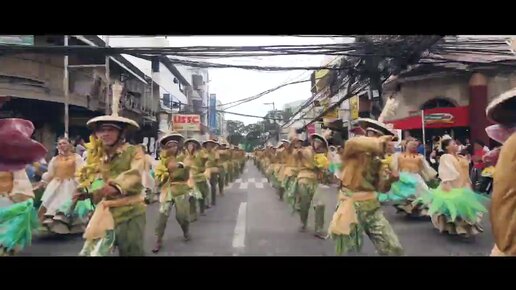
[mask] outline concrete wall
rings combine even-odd
[[[489,77],[488,80],[488,100],[489,102],[496,97],[502,93],[508,90],[516,87],[516,72],[514,72],[514,73],[502,75],[498,75],[493,77]]]
[[[469,103],[469,88],[468,83],[469,79],[469,75],[467,76],[463,76],[444,78],[423,80],[407,82],[402,84],[402,89],[397,98],[399,105],[395,116],[386,119],[389,120],[406,118],[411,115],[411,112],[420,110],[422,105],[431,100],[437,98],[447,99],[457,106],[467,106]],[[390,96],[390,92],[387,91],[383,93],[384,97]]]

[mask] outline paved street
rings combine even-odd
[[[299,217],[291,214],[289,206],[284,202],[280,202],[272,188],[254,166],[248,161],[244,174],[227,189],[224,197],[218,197],[216,206],[208,210],[206,215],[191,225],[192,240],[186,243],[182,241],[182,234],[172,212],[170,217],[164,240],[164,246],[158,256],[232,256],[245,255],[272,256],[294,256],[305,255],[309,256],[334,255],[332,240],[321,240],[313,236],[313,211],[310,216],[309,232],[298,233]],[[485,232],[471,241],[466,241],[440,234],[434,229],[430,221],[415,221],[396,214],[393,206],[384,206],[385,213],[399,237],[407,255],[412,256],[476,256],[489,254],[493,244],[490,229],[486,218],[484,218]],[[73,237],[36,237],[32,245],[20,254],[23,256],[75,256],[81,250],[82,240],[81,235]],[[153,233],[157,218],[158,204],[154,204],[148,207],[147,218],[146,251],[148,256],[155,256],[150,252],[154,242]],[[333,213],[337,194],[336,187],[320,187],[323,192],[326,205],[326,227]],[[359,255],[375,255],[374,248],[366,237],[363,252]]]

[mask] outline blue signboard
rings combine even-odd
[[[214,94],[210,94],[209,111],[209,125],[210,131],[211,131],[217,128],[217,122],[216,99],[216,95]]]

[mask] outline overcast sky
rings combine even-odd
[[[311,71],[289,71],[273,72],[226,68],[222,69],[210,68],[209,73],[210,77],[209,90],[211,94],[216,94],[219,100],[224,103],[252,96],[286,82],[305,79],[309,79]],[[296,45],[309,44],[332,44],[343,40],[342,38],[318,37],[267,36],[189,36],[187,37],[168,37],[170,46],[218,46],[246,46],[292,44]],[[226,110],[228,111],[253,115],[264,116],[273,106],[263,104],[274,102],[277,109],[282,109],[284,104],[294,101],[308,99],[311,95],[309,82],[285,87],[251,102]],[[234,63],[264,66],[317,66],[322,64],[326,56],[276,56],[272,57],[250,58],[212,59],[208,61],[228,63]],[[226,114],[226,119],[240,120],[247,124],[256,122],[260,119]]]
[[[227,68],[209,68],[209,94],[217,94],[217,99],[224,103],[252,96],[290,81],[309,79],[312,71],[303,70],[274,72]],[[168,46],[247,46],[280,45],[330,44],[353,41],[348,38],[276,36],[184,36],[180,37],[167,36]],[[227,109],[228,112],[235,112],[252,115],[264,116],[273,106],[263,104],[274,102],[277,109],[282,109],[284,104],[300,100],[305,100],[311,96],[310,87],[310,81],[285,87],[251,102]],[[256,57],[221,59],[203,59],[203,61],[264,66],[321,66],[333,58],[320,55],[310,55],[308,56],[288,56]],[[132,40],[124,41],[125,36],[111,36],[110,44],[115,46],[129,43],[133,46],[166,45],[167,42],[164,37],[128,37]],[[261,119],[226,114],[226,119],[240,120],[247,124],[256,122]]]

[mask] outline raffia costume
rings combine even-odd
[[[197,204],[198,202],[201,214],[204,214],[205,206],[205,201],[208,195],[208,191],[209,191],[205,165],[208,159],[207,152],[204,150],[200,150],[201,146],[200,142],[196,140],[192,139],[185,140],[185,156],[184,165],[190,168],[190,177],[194,182],[194,197],[191,201],[191,221],[197,220]],[[190,153],[187,148],[189,142],[193,142],[197,146],[193,154]]]
[[[490,211],[490,219],[495,243],[491,256],[516,256],[516,179],[514,175],[516,169],[516,88],[502,94],[490,103],[486,110],[488,118],[499,125],[499,131],[503,132],[505,136],[499,142],[503,143],[493,177],[493,186],[492,201]]]
[[[345,144],[343,156],[343,169],[337,209],[330,224],[329,233],[336,242],[336,253],[340,255],[350,251],[360,251],[363,244],[363,233],[367,234],[380,255],[403,255],[403,250],[399,240],[392,227],[384,215],[377,197],[377,192],[386,192],[394,180],[390,178],[389,173],[382,164],[385,142],[390,141],[392,137],[388,136],[378,138],[361,136],[349,139]]]
[[[189,231],[191,208],[190,201],[193,196],[194,181],[190,177],[190,167],[184,163],[186,156],[180,153],[181,144],[185,138],[181,135],[176,133],[172,133],[164,136],[160,142],[162,146],[169,142],[174,141],[178,143],[179,148],[176,155],[169,155],[165,150],[156,169],[156,175],[160,188],[160,207],[159,211],[160,213],[157,225],[155,231],[158,243],[161,243],[166,227],[168,219],[172,206],[175,206],[176,216],[176,220],[182,229],[185,240],[190,239]],[[172,171],[168,168],[173,165]]]
[[[219,155],[219,178],[218,182],[219,188],[219,193],[222,197],[224,194],[224,186],[225,186],[229,185],[230,179],[229,165],[230,157],[227,147],[227,142],[226,144],[224,140],[222,140],[220,146],[217,150]]]
[[[316,153],[311,146],[301,149],[297,152],[300,164],[299,172],[295,181],[294,188],[296,205],[295,207],[299,212],[301,224],[301,231],[306,229],[310,206],[314,206],[315,212],[315,227],[314,227],[316,235],[323,237],[324,217],[325,206],[323,202],[319,202],[318,200],[314,200],[319,182],[320,172],[328,168],[329,164],[327,158],[321,158],[320,154]],[[311,138],[321,139],[325,144],[326,151],[328,147],[328,144],[325,138],[317,134],[313,134]]]
[[[101,141],[93,133],[87,146],[87,156],[86,163],[78,172],[79,184],[77,190],[86,195],[95,203],[95,210],[84,232],[85,243],[79,255],[84,256],[105,256],[111,253],[115,245],[119,249],[119,256],[144,256],[144,234],[146,219],[142,180],[142,173],[144,169],[145,155],[141,147],[128,144],[123,139],[123,132],[127,130],[138,129],[138,124],[132,120],[118,116],[118,102],[122,89],[121,85],[115,84],[113,88],[113,114],[109,116],[102,116],[91,119],[87,124],[90,129],[95,129],[104,125],[116,127],[121,131],[115,152],[111,156],[107,154]],[[108,185],[116,188],[119,194],[115,196],[105,197],[101,196],[101,189]]]
[[[216,204],[217,188],[220,176],[220,171],[219,160],[220,156],[216,147],[210,150],[204,148],[204,152],[206,159],[205,165],[207,177],[209,177],[210,193],[207,197],[205,204],[208,207]],[[203,143],[203,147],[207,148],[206,147],[208,143],[216,144],[214,145],[218,146],[217,141],[213,140],[208,140]]]

